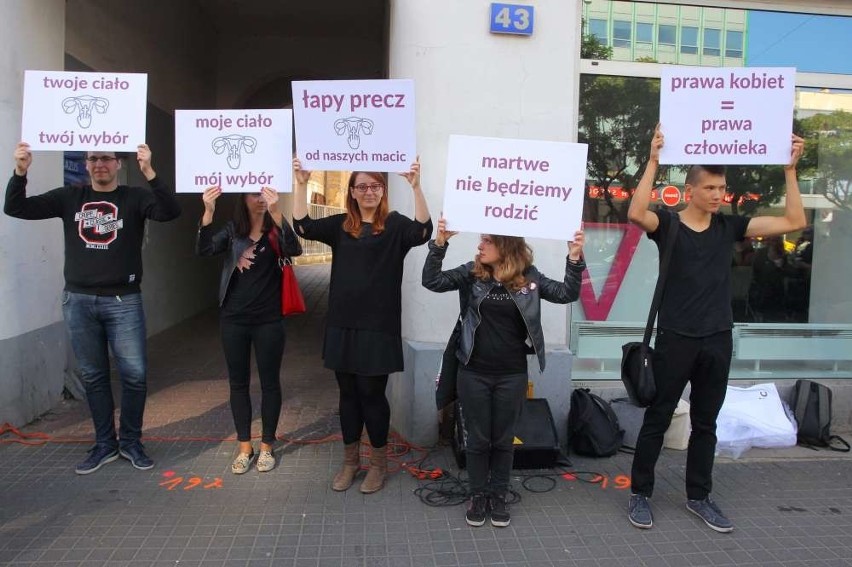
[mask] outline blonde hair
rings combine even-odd
[[[493,279],[498,281],[511,291],[518,291],[528,283],[523,273],[533,264],[533,251],[526,243],[524,238],[498,235],[483,235],[491,238],[500,256],[499,262],[495,265],[484,265],[480,261],[478,256],[475,260],[475,264],[471,272],[474,277],[481,280]]]

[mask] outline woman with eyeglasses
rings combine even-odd
[[[527,354],[535,354],[542,372],[545,366],[545,345],[541,322],[541,301],[563,304],[575,301],[579,296],[582,272],[585,266],[582,256],[584,233],[578,230],[569,245],[563,281],[547,279],[533,264],[533,252],[523,238],[483,234],[474,260],[450,270],[442,271],[448,240],[457,233],[446,230],[446,220],[440,218],[436,239],[429,243],[429,251],[422,273],[422,285],[434,292],[459,291],[462,310],[462,324],[456,356],[459,362],[456,386],[464,417],[467,436],[466,456],[471,498],[466,514],[467,524],[481,527],[489,514],[493,526],[502,527],[509,526],[510,516],[506,500],[513,459],[513,444],[516,423],[527,391]]]
[[[346,213],[314,220],[308,216],[306,193],[310,172],[302,169],[300,161],[296,158],[293,163],[296,182],[293,213],[295,231],[302,237],[323,242],[331,247],[333,253],[323,357],[325,367],[335,372],[339,388],[339,412],[344,445],[344,463],[331,484],[335,491],[344,491],[350,487],[360,467],[360,438],[365,425],[371,446],[368,472],[360,486],[361,493],[373,493],[383,488],[387,470],[387,444],[390,421],[390,407],[385,393],[389,374],[403,370],[401,327],[401,287],[404,259],[409,250],[428,241],[433,229],[428,206],[421,188],[419,160],[414,162],[407,173],[401,174],[410,184],[414,199],[414,220],[388,208],[387,178],[382,173],[357,171],[350,174],[346,199]]]
[[[267,472],[275,468],[274,444],[282,402],[280,371],[285,341],[285,331],[281,305],[282,270],[279,263],[285,258],[301,255],[302,248],[293,230],[280,211],[277,190],[264,186],[260,192],[239,195],[234,207],[234,218],[216,231],[212,224],[217,201],[223,190],[215,185],[205,190],[202,196],[204,209],[197,236],[196,251],[201,257],[227,253],[221,275],[219,292],[221,337],[229,376],[230,404],[238,440],[238,453],[231,466],[232,474],[245,474],[255,460],[257,472]],[[259,455],[255,453],[251,440],[252,407],[250,393],[250,359],[253,345],[261,387],[261,415],[262,431]]]

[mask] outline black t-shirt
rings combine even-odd
[[[473,371],[484,374],[511,374],[527,372],[526,349],[527,330],[519,309],[506,288],[498,283],[479,305],[481,321],[475,332],[473,351],[467,367]]]
[[[431,236],[432,224],[431,219],[424,224],[395,212],[391,212],[386,219],[384,231],[376,235],[372,235],[372,225],[365,222],[360,238],[354,238],[343,230],[344,214],[314,220],[307,216],[300,220],[294,219],[294,228],[298,234],[308,239],[321,241],[329,245],[333,252],[328,305],[327,326],[332,327],[380,331],[395,335],[401,335],[401,287],[405,256],[411,248],[426,243]]]
[[[264,233],[259,240],[244,251],[242,257],[231,278],[229,288],[221,314],[222,318],[234,322],[248,324],[258,324],[271,322],[281,318],[281,270],[278,265],[278,258],[269,243],[267,233]]]
[[[659,313],[658,327],[690,337],[702,337],[732,329],[733,321],[731,302],[731,266],[734,242],[743,240],[750,218],[718,213],[712,215],[709,227],[701,232],[696,232],[683,223],[679,225]],[[666,240],[671,221],[681,222],[678,215],[667,211],[656,211],[660,223],[657,230],[647,235],[657,243],[661,257],[667,245]]]

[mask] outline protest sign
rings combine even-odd
[[[132,73],[93,73],[27,70],[25,74],[21,140],[30,144],[31,150],[88,151],[136,151],[139,144],[145,143],[147,100],[147,75]]]
[[[454,135],[449,140],[447,170],[443,209],[449,230],[564,240],[572,240],[575,231],[581,229],[587,150],[587,144],[478,137]]]
[[[288,109],[234,109],[230,110],[175,110],[176,146],[176,192],[202,192],[210,186],[220,186],[224,192],[259,192],[265,185],[281,192],[292,192],[292,111]]]
[[[683,164],[760,165],[789,163],[795,90],[795,70],[791,68],[718,68],[665,66],[661,76],[660,116],[661,128],[665,136],[665,144],[660,153],[660,164]]]
[[[416,158],[416,135],[414,85],[412,80],[348,80],[344,81],[297,81],[292,83],[297,154],[303,167],[308,170],[356,170],[390,172],[407,172]]]

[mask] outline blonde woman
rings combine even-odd
[[[560,282],[544,277],[533,264],[533,253],[523,238],[482,234],[475,260],[448,271],[441,270],[448,239],[457,233],[446,231],[446,222],[443,218],[438,221],[437,238],[429,243],[429,250],[422,276],[423,287],[436,292],[458,290],[462,307],[462,328],[456,355],[460,362],[457,383],[458,396],[464,412],[467,435],[467,463],[471,498],[466,514],[467,524],[481,527],[489,514],[493,526],[502,527],[509,526],[510,516],[506,502],[513,459],[513,441],[516,422],[522,408],[527,388],[527,354],[536,354],[541,370],[545,368],[545,346],[541,323],[541,300],[562,304],[574,301],[579,297],[581,275],[585,265],[582,258],[584,232],[578,230],[569,244],[564,279]]]

